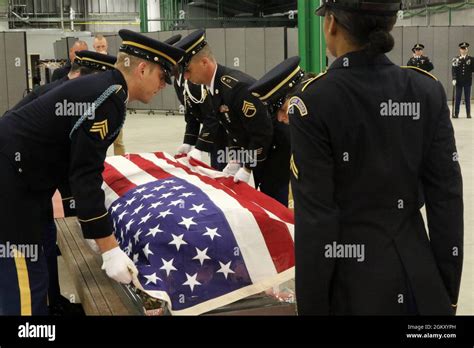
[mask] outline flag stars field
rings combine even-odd
[[[190,211],[194,211],[199,214],[203,211],[209,210],[206,208],[204,208],[204,204],[202,204],[198,206],[194,204],[193,203],[193,208],[189,209]]]
[[[228,264],[223,264],[223,263],[219,261],[220,267],[221,267],[217,272],[217,273],[221,273],[224,275],[225,279],[228,279],[228,275],[231,274],[235,274],[235,272],[230,269],[230,267],[232,262],[226,263]]]
[[[182,217],[182,221],[179,223],[177,224],[185,226],[188,231],[189,231],[190,227],[197,224],[198,223],[194,222],[194,218],[193,217],[189,218],[186,218]]]
[[[181,236],[177,236],[173,234],[172,233],[173,240],[168,244],[171,245],[175,245],[177,249],[177,251],[179,251],[182,245],[187,245],[188,243],[182,238],[184,238],[184,234],[180,235]]]
[[[185,177],[182,167],[175,167],[171,159],[165,159],[158,157],[161,164],[155,163],[151,154],[144,157],[127,160],[136,164],[133,172],[127,169],[125,160],[111,159],[111,164],[117,172],[128,171],[124,178],[128,180],[129,187],[124,187],[125,180],[118,182],[115,177],[109,180],[104,175],[105,191],[112,193],[108,203],[110,216],[116,224],[116,232],[117,238],[121,232],[120,247],[127,252],[140,271],[139,280],[141,285],[149,294],[166,292],[172,304],[173,312],[196,311],[200,313],[205,306],[196,306],[217,298],[221,299],[253,284],[252,275],[261,276],[263,268],[273,276],[277,267],[272,261],[272,253],[264,243],[247,240],[253,236],[248,230],[244,231],[234,230],[235,221],[247,219],[255,232],[264,234],[266,229],[272,231],[266,238],[274,238],[273,231],[286,228],[280,221],[274,223],[268,218],[262,226],[270,225],[261,231],[252,212],[240,205],[240,200],[250,199],[244,195],[232,196],[219,185],[200,181],[196,175]],[[254,245],[263,252],[266,258],[248,258],[249,251],[235,253],[241,248],[240,241]],[[153,180],[162,163],[164,170],[173,170],[177,175],[160,174],[161,179]],[[221,204],[215,204],[216,197],[225,197]],[[185,302],[180,299],[183,293],[187,297]],[[144,165],[143,158],[148,161]],[[214,305],[211,301],[209,307]]]
[[[203,236],[207,236],[211,238],[212,242],[213,241],[215,237],[222,237],[221,235],[217,233],[218,229],[219,228],[211,229],[207,227],[206,226],[206,230],[207,232],[203,234]]]
[[[157,281],[161,281],[163,280],[159,278],[156,273],[152,273],[154,274],[148,276],[144,276],[147,280],[146,286],[147,285],[151,283],[155,284],[156,286],[157,282]]]
[[[174,267],[173,262],[174,264],[174,259],[169,260],[171,261],[167,261],[164,259],[162,259],[163,265],[160,269],[161,270],[165,270],[168,277],[169,277],[172,271],[179,271]]]
[[[146,258],[147,258],[148,260],[150,255],[154,255],[155,254],[151,251],[150,247],[150,243],[149,243],[143,248],[143,252]]]
[[[209,248],[203,249],[205,250],[201,250],[197,248],[196,249],[197,255],[192,259],[195,260],[199,260],[202,267],[203,265],[205,260],[211,260],[211,258],[207,255],[208,249]]]
[[[159,225],[154,228],[150,229],[148,234],[145,236],[153,236],[154,239],[158,233],[164,233],[164,231],[160,229],[160,224],[157,224]]]
[[[197,281],[197,277],[198,275],[197,273],[192,276],[191,276],[188,274],[186,274],[187,280],[183,285],[186,285],[190,287],[192,293],[193,291],[194,293],[194,287],[202,285],[201,283]]]

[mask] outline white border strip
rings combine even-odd
[[[295,278],[295,271],[294,267],[272,277],[269,277],[263,281],[243,288],[214,299],[205,302],[184,310],[176,311],[170,310],[171,314],[177,316],[197,316],[228,305],[243,299],[268,290],[274,287],[282,284]],[[169,296],[165,293],[157,291],[144,291],[152,297],[167,300],[162,297]]]

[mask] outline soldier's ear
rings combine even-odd
[[[325,17],[325,20],[329,21],[327,22],[328,28],[328,33],[332,35],[335,35],[337,32],[337,21],[334,15],[332,14],[330,14]]]
[[[143,77],[145,74],[146,69],[148,65],[148,63],[144,62],[140,62],[137,67],[137,72],[139,75],[139,76]]]

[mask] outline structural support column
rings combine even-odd
[[[147,0],[140,0],[140,30],[143,34],[144,33],[148,32],[148,7]]]
[[[308,72],[320,73],[326,70],[326,46],[322,27],[324,18],[315,15],[315,11],[319,6],[319,1],[311,0],[298,0],[298,25],[299,47],[299,52],[301,59],[301,66]]]

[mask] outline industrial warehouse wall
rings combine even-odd
[[[448,11],[441,13],[432,13],[427,16],[426,15],[416,16],[406,19],[399,19],[396,25],[399,26],[454,26],[466,26],[473,25],[474,21],[474,8],[470,8],[457,11],[453,11],[450,13]]]
[[[284,59],[298,54],[298,30],[293,28],[249,28],[229,29],[207,29],[207,36],[219,62],[226,65],[246,72],[257,79]],[[416,27],[411,26],[407,27],[394,27],[393,34],[395,41],[394,50],[387,55],[396,65],[406,65],[412,54],[411,50],[415,43],[422,42],[426,47],[425,52],[435,64],[435,70],[431,73],[438,78],[445,88],[449,100],[453,94],[451,70],[452,58],[459,53],[458,44],[463,41],[473,41],[474,35],[474,26],[452,27],[446,26]],[[149,105],[138,103],[131,103],[130,108],[141,110],[167,110],[174,111],[179,110],[179,104],[173,88],[167,88]],[[117,53],[121,41],[119,37],[114,35],[109,37],[109,51],[112,55]],[[180,31],[176,32],[163,32],[146,34],[152,37],[163,40],[177,33],[187,35],[189,31]]]
[[[257,79],[286,58],[291,56],[298,55],[297,29],[289,28],[237,28],[235,29],[207,29],[207,40],[211,46],[218,62],[222,64],[245,72]],[[169,86],[163,92],[156,96],[152,103],[147,105],[138,102],[129,104],[129,108],[140,110],[164,110],[175,111],[179,110],[180,106],[173,87]],[[164,40],[176,34],[181,34],[185,36],[193,31],[180,31],[151,33],[145,34],[159,40]],[[117,55],[121,40],[117,35],[107,36],[109,44],[109,54]]]
[[[0,32],[0,116],[16,104],[26,94],[27,86],[27,73],[28,75],[27,61],[26,34],[23,32]]]
[[[452,58],[459,54],[459,43],[466,41],[474,43],[474,26],[451,27],[445,26],[435,26],[427,27],[423,26],[417,27],[410,26],[408,27],[395,27],[392,33],[395,39],[395,49],[387,55],[396,65],[406,65],[412,54],[411,50],[416,43],[421,43],[425,45],[425,55],[429,56],[435,66],[435,70],[430,72],[439,79],[445,88],[449,99],[451,99],[453,93],[451,68],[452,66]]]

